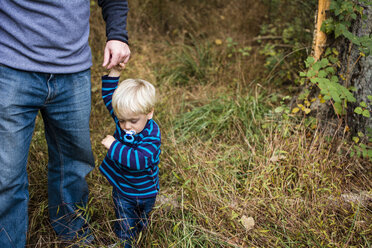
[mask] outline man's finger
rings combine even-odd
[[[116,53],[114,53],[111,57],[109,65],[108,64],[107,69],[110,69],[115,66],[120,62],[119,59],[119,55]]]
[[[104,57],[102,66],[105,67],[106,67],[110,59],[111,53],[110,55],[110,50],[106,47],[105,46],[104,53]]]
[[[129,61],[130,55],[131,54],[126,54],[124,58],[123,63],[125,64]]]

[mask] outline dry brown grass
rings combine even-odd
[[[371,165],[362,160],[347,157],[348,145],[340,141],[330,142],[317,130],[305,125],[305,121],[292,116],[288,119],[273,113],[270,99],[265,92],[281,95],[278,89],[269,89],[260,78],[264,78],[264,59],[259,53],[260,47],[251,41],[259,31],[267,10],[260,1],[221,0],[203,1],[185,1],[156,0],[152,1],[130,1],[129,31],[131,39],[132,58],[122,76],[143,78],[155,84],[160,94],[155,119],[161,126],[163,139],[160,169],[161,192],[151,217],[152,221],[150,228],[140,239],[140,247],[368,247],[371,242]],[[41,121],[38,122],[30,153],[29,171],[30,175],[30,228],[28,242],[29,247],[60,247],[47,219],[46,172],[47,156]],[[100,91],[100,77],[106,72],[101,66],[103,48],[105,43],[104,26],[98,6],[92,6],[90,43],[93,51],[91,136],[97,167],[102,160],[106,151],[99,142],[105,135],[114,132],[114,126],[101,100]],[[89,212],[91,216],[90,225],[96,239],[96,247],[114,242],[115,236],[111,229],[114,216],[111,200],[111,188],[96,168],[88,177],[91,193]],[[195,69],[190,61],[208,70],[199,78],[192,73],[186,84],[179,84],[173,72],[181,68],[180,73]],[[238,47],[253,46],[249,57],[228,49],[227,37],[232,37]],[[180,139],[183,133],[192,123],[194,130],[200,127],[203,132],[193,133],[185,140]],[[256,223],[250,231],[244,225],[245,217],[252,217]],[[204,59],[194,50],[197,46],[213,60]],[[185,54],[190,60],[179,56],[186,46],[193,48]],[[215,39],[221,39],[222,45],[215,44]]]

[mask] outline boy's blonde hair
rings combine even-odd
[[[114,92],[112,99],[112,104],[115,115],[120,118],[131,112],[137,114],[146,114],[150,113],[153,109],[155,105],[156,99],[155,93],[156,91],[154,86],[150,83],[144,80],[140,79],[126,79],[120,83],[118,87]]]

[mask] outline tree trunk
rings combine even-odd
[[[340,51],[340,59],[342,71],[341,70],[342,75],[346,78],[345,83],[346,86],[354,86],[356,89],[354,96],[357,100],[357,102],[352,104],[349,107],[347,123],[353,132],[360,132],[366,133],[368,127],[372,129],[372,118],[367,118],[357,114],[354,111],[355,107],[359,106],[359,103],[363,101],[367,104],[367,109],[372,113],[371,101],[368,100],[367,96],[372,94],[372,55],[362,56],[356,45],[354,45],[346,39],[343,39],[338,45],[338,51]],[[370,4],[364,7],[364,14],[367,18],[363,20],[360,18],[353,23],[352,29],[352,33],[360,37],[366,35],[370,36],[372,33],[372,7]]]
[[[341,75],[340,80],[346,88],[347,87],[354,86],[356,90],[353,95],[356,99],[356,103],[348,103],[346,122],[344,122],[336,116],[332,107],[330,104],[321,104],[318,110],[317,117],[320,121],[322,126],[327,128],[329,133],[330,132],[334,133],[338,131],[344,131],[345,127],[349,127],[353,134],[357,132],[362,132],[365,134],[368,128],[372,129],[372,118],[367,118],[354,112],[355,107],[359,106],[359,103],[363,101],[367,104],[367,109],[372,113],[371,101],[368,100],[367,96],[372,95],[372,55],[362,56],[357,46],[352,44],[348,39],[344,38],[343,39],[337,40],[335,44],[339,53],[340,65],[339,75]],[[364,8],[365,21],[359,17],[352,25],[351,32],[359,37],[372,34],[372,6],[360,3]]]

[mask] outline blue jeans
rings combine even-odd
[[[122,241],[125,248],[131,248],[135,242],[136,237],[138,233],[142,231],[148,224],[149,213],[151,212],[155,203],[156,197],[150,198],[128,198],[119,194],[115,188],[113,190],[113,198],[115,209],[116,216],[117,220],[115,222],[114,230],[118,238]]]
[[[49,212],[51,223],[55,231],[63,239],[68,240],[78,237],[84,229],[86,222],[77,209],[77,205],[85,206],[88,199],[88,188],[84,177],[94,168],[94,160],[90,142],[89,123],[91,104],[91,93],[90,70],[72,74],[55,74],[35,73],[16,70],[0,65],[0,248],[14,247],[20,248],[25,246],[28,223],[28,204],[29,198],[27,173],[26,168],[29,148],[35,125],[35,119],[40,110],[44,121],[49,158],[48,167],[48,186]]]

